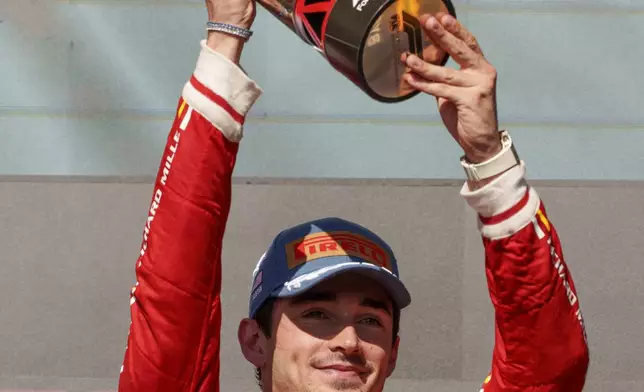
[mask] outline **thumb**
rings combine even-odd
[[[458,141],[458,132],[457,128],[458,124],[458,113],[456,105],[448,100],[444,98],[437,98],[437,103],[440,115],[444,124],[454,139]]]

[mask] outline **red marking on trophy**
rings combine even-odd
[[[301,19],[303,25],[314,44],[316,46],[321,49],[324,49],[325,33],[326,27],[330,13],[335,4],[336,0],[295,0],[294,14]]]

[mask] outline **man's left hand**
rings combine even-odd
[[[205,0],[209,21],[229,24],[246,29],[250,29],[256,17],[256,4],[255,0]],[[207,44],[210,48],[231,60],[238,65],[244,45],[244,40],[234,35],[216,31],[208,31]]]
[[[439,13],[434,16],[424,14],[420,19],[421,25],[432,42],[448,53],[460,66],[460,70],[431,64],[414,55],[403,55],[402,60],[412,71],[405,75],[405,80],[414,88],[436,97],[440,114],[447,129],[463,149],[468,160],[474,163],[486,161],[498,153],[502,148],[498,130],[496,99],[496,86],[497,74],[495,68],[487,61],[474,36],[453,17],[445,13]]]

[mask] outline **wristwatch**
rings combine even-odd
[[[502,149],[498,154],[486,161],[479,163],[471,163],[467,161],[466,156],[461,157],[460,161],[462,166],[464,169],[468,179],[474,181],[486,179],[497,175],[504,172],[520,163],[520,160],[518,154],[515,149],[510,136],[508,132],[503,130],[499,132],[502,144]]]

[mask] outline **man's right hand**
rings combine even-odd
[[[208,12],[208,21],[230,24],[241,28],[250,29],[254,21],[256,14],[256,9],[255,0],[207,0],[205,1]],[[244,43],[245,43],[243,38],[220,32],[210,32],[208,33],[207,44],[210,48],[226,57],[238,65]]]
[[[473,163],[483,162],[495,156],[502,148],[498,127],[496,99],[496,70],[485,57],[475,37],[458,21],[452,16],[446,13],[439,13],[435,15],[424,15],[420,17],[420,22],[427,35],[436,45],[449,54],[460,67],[458,70],[429,63],[414,55],[404,56],[403,60],[413,71],[406,75],[406,80],[413,88],[437,97],[440,114],[447,129],[463,149],[469,161]]]

